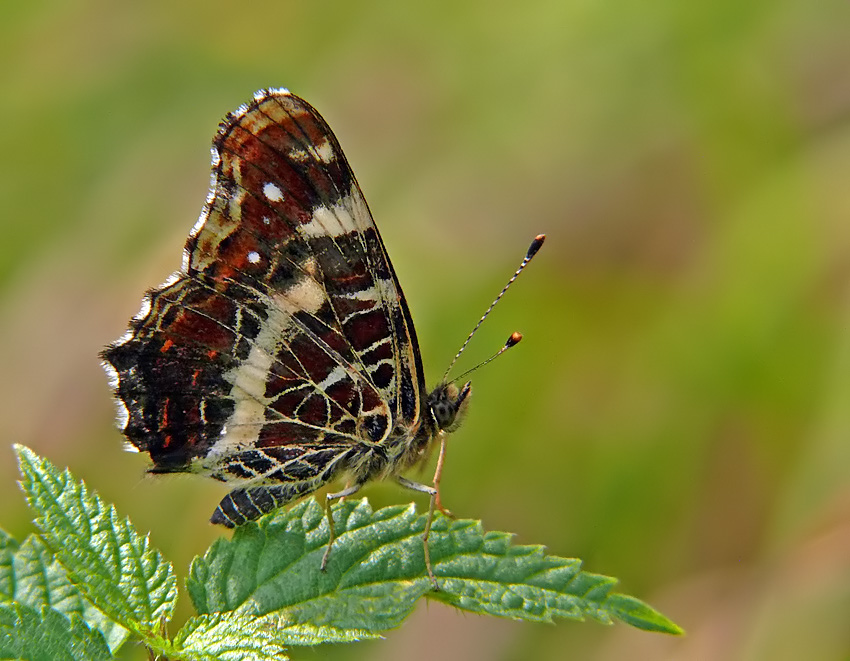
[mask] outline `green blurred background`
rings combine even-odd
[[[123,332],[143,293],[179,266],[182,246],[207,194],[210,141],[220,118],[264,86],[287,86],[313,103],[334,127],[372,207],[416,318],[429,384],[433,382],[538,232],[547,232],[548,243],[472,344],[464,364],[483,358],[516,329],[527,337],[521,346],[474,376],[475,396],[466,424],[451,440],[442,494],[453,511],[561,555],[582,557],[588,570],[620,577],[622,590],[649,601],[688,630],[681,639],[592,624],[535,625],[466,615],[437,604],[423,605],[403,627],[375,643],[293,651],[294,659],[494,659],[846,659],[850,649],[850,7],[846,1],[588,2],[207,2],[5,1],[0,8],[0,368],[0,423],[5,444],[0,461],[1,526],[21,538],[31,530],[9,445],[22,442],[83,477],[145,530],[185,577],[189,561],[221,533],[206,523],[224,488],[202,478],[146,478],[144,456],[124,453],[96,352]],[[375,506],[408,501],[411,494],[387,484],[367,492]],[[123,659],[142,659],[140,650],[126,649]]]

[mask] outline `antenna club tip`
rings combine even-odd
[[[522,334],[518,332],[513,332],[506,342],[505,347],[508,348],[512,347],[519,343],[522,339]]]
[[[545,234],[540,234],[535,237],[530,246],[527,253],[526,260],[531,259],[538,251],[543,244],[545,240]]]

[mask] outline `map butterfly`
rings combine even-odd
[[[425,388],[422,363],[411,315],[376,225],[336,137],[314,107],[285,89],[257,91],[252,101],[225,117],[213,142],[211,189],[203,210],[186,243],[181,270],[147,294],[127,333],[101,353],[119,407],[119,423],[131,449],[150,453],[152,473],[196,472],[236,485],[212,513],[211,522],[233,528],[313,492],[342,475],[349,481],[346,489],[328,494],[326,502],[354,494],[369,480],[392,477],[404,486],[431,496],[424,538],[426,568],[436,588],[427,542],[435,507],[442,509],[438,492],[447,432],[455,429],[468,403],[472,385],[443,380],[430,394]],[[400,474],[426,459],[437,440],[441,447],[433,487],[412,482]],[[542,234],[536,238],[510,284],[543,243]],[[330,540],[322,562],[324,568],[335,535],[329,509]],[[515,332],[501,351],[517,343],[521,336]]]

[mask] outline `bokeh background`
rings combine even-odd
[[[524,344],[474,376],[475,397],[465,426],[452,437],[442,493],[452,510],[558,554],[583,558],[587,569],[621,578],[621,590],[647,600],[689,631],[680,639],[591,623],[548,626],[483,618],[429,603],[383,642],[293,651],[294,659],[493,659],[847,659],[850,648],[850,7],[845,0],[588,3],[577,0],[507,2],[143,2],[14,0],[0,6],[0,432],[0,526],[22,538],[30,529],[10,446],[22,442],[85,479],[153,538],[184,577],[190,560],[219,534],[206,521],[224,489],[202,478],[145,478],[145,457],[124,453],[96,352],[123,332],[143,293],[180,265],[182,244],[207,194],[210,141],[220,118],[264,86],[287,86],[313,103],[333,126],[371,204],[417,322],[429,383],[433,382],[538,232],[547,232],[547,245],[470,346],[466,366],[490,353],[515,329],[526,334]],[[407,501],[411,495],[389,485],[368,490],[374,506]],[[127,648],[122,658],[142,659],[141,651]]]

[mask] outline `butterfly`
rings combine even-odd
[[[224,119],[212,144],[212,187],[200,216],[185,245],[182,268],[156,289],[148,291],[127,332],[101,353],[118,406],[120,426],[132,449],[150,454],[150,473],[199,473],[235,486],[212,513],[211,522],[233,528],[309,494],[344,475],[348,486],[326,496],[330,537],[321,568],[325,568],[335,535],[329,502],[354,494],[370,480],[392,477],[404,487],[429,495],[430,505],[424,540],[427,573],[437,589],[427,543],[435,509],[443,510],[438,491],[448,433],[457,427],[470,401],[471,384],[444,380],[427,392],[420,353],[411,314],[391,262],[356,179],[331,129],[311,104],[283,89],[266,89]],[[438,442],[440,451],[433,487],[404,478],[404,472],[425,460]],[[538,235],[510,284],[544,242]],[[501,351],[517,343],[521,336],[514,333]]]

